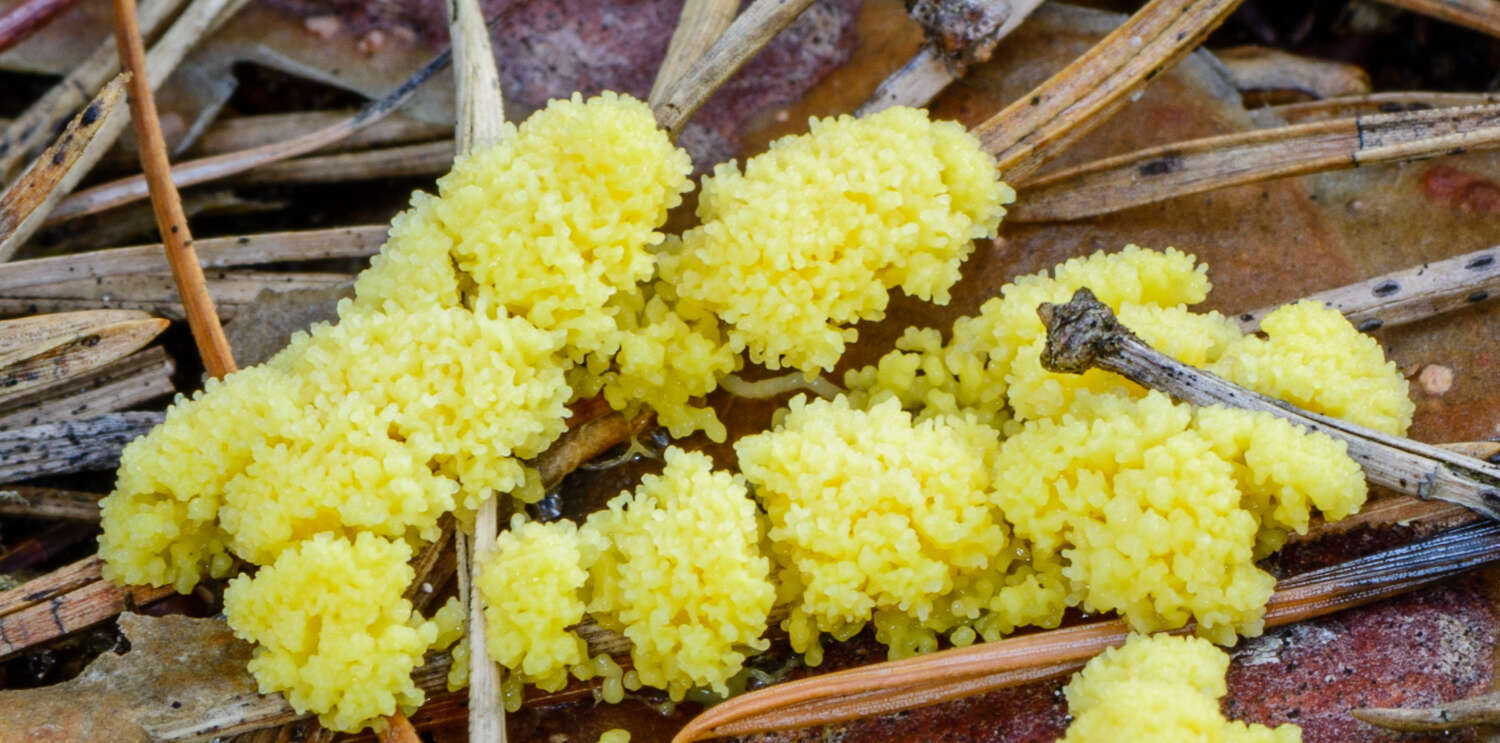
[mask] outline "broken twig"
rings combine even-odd
[[[1500,467],[1423,443],[1385,434],[1345,421],[1305,411],[1287,403],[1245,389],[1205,371],[1185,365],[1152,348],[1117,321],[1112,311],[1086,289],[1080,289],[1066,305],[1044,304],[1037,309],[1049,333],[1040,363],[1054,372],[1081,373],[1093,367],[1107,370],[1196,406],[1217,404],[1272,413],[1301,427],[1346,442],[1349,456],[1360,465],[1369,481],[1400,493],[1457,503],[1492,519],[1500,519]]]

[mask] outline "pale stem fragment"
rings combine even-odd
[[[1494,0],[1378,0],[1386,4],[1439,19],[1485,33],[1493,37],[1500,37],[1500,1]]]
[[[1395,112],[1261,129],[1158,146],[1073,167],[1024,184],[1027,196],[1007,214],[1007,220],[1027,222],[1076,220],[1177,197],[1284,177],[1500,147],[1500,104],[1459,108]]]
[[[1214,54],[1228,72],[1232,84],[1242,92],[1265,91],[1293,91],[1321,99],[1368,94],[1371,88],[1369,75],[1357,65],[1314,58],[1282,51],[1274,48],[1249,45],[1216,50]]]
[[[1500,297],[1500,247],[1493,247],[1378,276],[1356,283],[1310,295],[1304,299],[1320,302],[1344,314],[1357,329],[1365,332],[1407,324]],[[1256,332],[1262,319],[1280,305],[1272,305],[1241,314],[1236,318],[1243,333]]]
[[[1043,367],[1055,372],[1081,373],[1095,367],[1117,373],[1139,384],[1194,405],[1221,405],[1270,413],[1308,430],[1319,432],[1347,443],[1349,456],[1360,465],[1370,482],[1407,495],[1456,503],[1492,519],[1500,519],[1500,467],[1419,442],[1378,432],[1352,423],[1311,412],[1243,388],[1203,370],[1188,366],[1154,349],[1118,322],[1112,311],[1084,287],[1067,304],[1042,304],[1037,310],[1049,332],[1041,360]]]
[[[1351,710],[1350,714],[1361,721],[1387,729],[1406,732],[1423,732],[1454,731],[1475,726],[1500,724],[1500,692],[1492,691],[1480,695],[1427,708],[1368,708]]]
[[[881,83],[868,101],[855,112],[859,117],[895,106],[925,107],[950,84],[963,76],[970,65],[987,62],[1000,41],[1011,33],[1041,4],[1041,0],[918,0],[908,5],[910,14],[924,29],[926,40],[913,58]]]
[[[653,109],[660,106],[673,85],[679,81],[694,62],[701,58],[714,42],[721,37],[733,21],[738,10],[739,0],[686,0],[666,53],[659,68],[648,98],[648,103]]]
[[[795,19],[812,4],[813,0],[755,0],[751,6],[738,16],[712,46],[700,56],[662,98],[662,103],[653,106],[659,124],[675,139],[692,114],[726,81],[772,38]]]

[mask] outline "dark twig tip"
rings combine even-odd
[[[1047,330],[1047,341],[1041,356],[1041,365],[1053,372],[1080,374],[1098,365],[1098,358],[1117,350],[1120,343],[1131,335],[1130,331],[1118,322],[1110,308],[1098,300],[1087,287],[1078,289],[1067,304],[1042,303],[1037,310]]]

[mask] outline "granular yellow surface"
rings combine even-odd
[[[849,116],[811,121],[809,134],[781,138],[739,170],[733,162],[719,165],[704,182],[697,212],[702,224],[684,233],[680,249],[662,255],[662,274],[680,296],[701,302],[729,324],[730,346],[773,369],[788,366],[808,372],[831,368],[856,334],[851,323],[883,317],[890,289],[898,286],[911,295],[943,304],[975,237],[993,237],[1014,191],[996,179],[995,163],[968,132],[953,122],[931,122],[924,111],[899,107],[857,119]]]
[[[335,730],[356,730],[371,719],[404,710],[414,711],[424,698],[411,679],[411,671],[437,639],[438,626],[415,615],[402,593],[413,578],[410,549],[404,543],[388,541],[366,532],[352,540],[324,533],[297,544],[252,576],[242,575],[231,580],[224,596],[226,616],[237,637],[257,643],[249,668],[263,693],[282,692],[295,710],[318,712],[321,723]]]
[[[588,654],[584,641],[567,628],[583,620],[585,605],[581,591],[589,575],[581,564],[580,542],[576,526],[567,521],[548,523],[528,522],[517,513],[509,528],[498,536],[494,552],[485,564],[477,585],[485,603],[487,648],[491,658],[520,676],[522,681],[553,692],[565,686],[569,667],[582,663]]]
[[[760,552],[761,528],[741,478],[713,468],[708,456],[671,447],[665,452],[666,467],[660,476],[646,475],[636,489],[611,500],[607,509],[591,515],[582,530],[584,541],[593,543],[592,590],[589,611],[602,625],[618,628],[635,644],[630,656],[641,683],[666,690],[678,701],[691,687],[708,687],[724,695],[726,679],[738,672],[748,654],[766,649],[768,642],[761,638],[776,592],[769,578],[769,561]]]
[[[1120,741],[1200,741],[1204,743],[1301,743],[1301,729],[1289,723],[1274,728],[1224,719],[1217,701],[1226,694],[1225,676],[1229,662],[1228,654],[1201,639],[1183,637],[1132,635],[1123,647],[1110,649],[1085,664],[1064,689],[1073,720],[1059,743],[1116,743]]]

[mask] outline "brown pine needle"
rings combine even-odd
[[[399,712],[398,713],[385,717],[386,728],[381,735],[381,743],[422,743],[412,725],[405,715]]]
[[[1349,422],[1314,413],[1243,388],[1203,370],[1188,366],[1154,349],[1117,321],[1112,311],[1084,287],[1066,304],[1042,304],[1037,310],[1047,328],[1047,341],[1041,357],[1042,367],[1054,372],[1077,373],[1099,367],[1193,405],[1222,405],[1271,413],[1309,431],[1319,432],[1347,443],[1349,456],[1360,465],[1369,482],[1405,494],[1459,504],[1492,519],[1500,519],[1500,466],[1450,452],[1435,446],[1375,431]]]
[[[996,156],[1001,174],[1013,183],[1021,180],[1125,105],[1134,92],[1189,53],[1232,12],[1240,0],[1152,0],[1077,60],[973,130],[987,150]]]
[[[1379,0],[1386,4],[1439,19],[1485,33],[1493,37],[1500,37],[1500,1],[1494,0]]]
[[[1032,634],[899,660],[875,664],[786,683],[734,698],[711,708],[689,723],[673,739],[674,743],[684,743],[705,738],[828,723],[933,704],[1067,673],[1106,648],[1121,645],[1130,633],[1123,621],[1110,620]],[[1363,557],[1281,582],[1266,609],[1265,620],[1269,628],[1321,616],[1405,592],[1500,559],[1500,525],[1486,523],[1463,527],[1417,543]]]
[[[236,183],[255,184],[326,183],[342,183],[369,179],[440,175],[450,170],[456,148],[451,141],[441,141],[354,152],[323,155],[294,159],[257,166],[235,179]]]
[[[0,16],[0,52],[24,40],[32,33],[45,25],[57,15],[71,7],[78,0],[25,0]]]
[[[654,109],[662,104],[666,95],[696,61],[724,34],[735,18],[739,5],[738,0],[686,0],[648,97],[648,104]]]
[[[706,100],[767,43],[811,5],[814,0],[756,0],[736,18],[718,40],[692,64],[661,98],[661,104],[653,106],[658,122],[675,138],[689,119]]]
[[[38,157],[21,177],[0,194],[0,262],[7,261],[44,220],[48,205],[60,201],[62,185],[67,175],[77,166],[120,102],[128,75],[120,75],[108,84],[91,103],[76,115],[53,144]]]
[[[129,103],[140,155],[159,230],[165,243],[167,255],[196,345],[208,373],[218,379],[232,374],[237,369],[211,297],[208,293],[179,195],[173,181],[147,70],[144,46],[137,23],[135,0],[115,0],[115,34],[123,68],[132,73]]]
[[[1074,167],[1025,184],[1026,196],[1006,218],[1024,222],[1077,220],[1190,194],[1288,176],[1500,147],[1500,104],[1465,108],[1399,112],[1249,131],[1155,147]]]
[[[429,77],[448,65],[449,52],[443,52],[415,73],[389,94],[368,104],[352,116],[323,128],[292,139],[241,151],[187,161],[171,169],[171,180],[180,187],[204,183],[318,150],[382,119],[407,100]],[[149,195],[150,188],[147,176],[135,176],[110,182],[73,194],[57,205],[44,224],[49,225],[133,202]]]
[[[1500,297],[1500,247],[1493,247],[1378,276],[1353,284],[1310,295],[1305,299],[1321,302],[1341,312],[1362,332],[1407,324]],[[1262,308],[1239,315],[1237,319],[1243,332],[1255,332],[1264,317],[1275,309],[1277,305]]]

